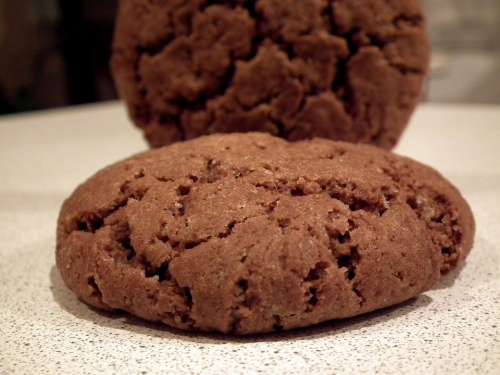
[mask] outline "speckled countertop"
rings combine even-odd
[[[110,374],[119,373],[142,374],[164,373],[247,374],[259,373],[314,374],[364,373],[425,374],[500,374],[500,107],[423,106],[418,112],[397,151],[436,167],[459,187],[471,204],[477,220],[476,245],[465,267],[446,278],[437,288],[403,305],[357,318],[287,333],[245,338],[188,334],[129,319],[122,315],[104,315],[82,304],[65,288],[54,266],[55,224],[60,204],[77,184],[105,165],[146,148],[139,133],[128,124],[123,108],[118,103],[0,119],[0,361],[0,374]]]

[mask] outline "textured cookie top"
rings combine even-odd
[[[232,134],[206,137],[141,154],[102,170],[78,188],[63,206],[59,220],[57,261],[66,283],[85,301],[99,307],[125,310],[147,319],[160,320],[178,328],[248,333],[303,326],[334,318],[352,316],[406,300],[429,288],[438,278],[464,260],[472,246],[474,223],[470,209],[457,190],[435,171],[414,161],[372,147],[322,140],[291,143],[263,134]]]
[[[144,130],[150,143],[157,146],[216,132],[265,131],[292,140],[316,137],[371,143],[387,148],[395,144],[418,100],[429,59],[429,49],[421,7],[418,0],[233,0],[229,1],[187,0],[158,1],[140,0],[122,0],[118,17],[113,52],[113,70],[119,93],[126,101],[133,119]]]

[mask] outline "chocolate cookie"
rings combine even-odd
[[[143,129],[150,144],[155,147],[212,133],[263,131],[291,140],[319,137],[354,142],[370,143],[386,148],[392,148],[402,133],[418,101],[429,60],[429,47],[421,7],[418,0],[237,0],[226,1],[186,0],[168,1],[122,0],[117,21],[112,64],[119,95],[126,101],[133,121]]]
[[[261,133],[210,136],[144,153],[104,169],[78,188],[64,204],[58,222],[57,264],[67,285],[84,301],[99,308],[124,310],[143,318],[186,330],[215,331],[245,334],[301,327],[332,319],[350,317],[402,302],[430,288],[445,273],[464,261],[472,246],[475,222],[467,204],[456,189],[433,169],[374,147],[318,139],[293,143]]]

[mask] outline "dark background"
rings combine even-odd
[[[114,21],[118,0],[0,0],[0,114],[28,111],[115,99],[116,95],[110,73],[109,63]],[[426,100],[437,102],[500,103],[500,0],[422,0],[427,11],[434,50],[431,79],[426,92]]]
[[[116,95],[110,74],[109,63],[114,21],[118,0],[0,0],[0,113],[7,113],[56,107],[113,99]]]

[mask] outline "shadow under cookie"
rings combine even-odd
[[[447,274],[443,275],[441,279],[439,281],[432,289],[432,290],[436,290],[447,289],[453,287],[456,281],[459,277],[461,272],[465,266],[466,262],[459,264],[456,268],[452,270]]]
[[[134,317],[124,311],[106,312],[92,307],[79,300],[65,285],[56,267],[52,266],[49,276],[52,294],[55,302],[63,309],[77,318],[89,321],[102,327],[125,330],[137,334],[166,339],[178,339],[203,344],[224,344],[228,342],[242,343],[263,342],[275,342],[291,340],[309,340],[329,336],[339,335],[348,332],[354,332],[374,326],[406,315],[429,305],[432,301],[431,297],[422,295],[397,305],[352,318],[325,322],[309,327],[282,332],[275,332],[262,335],[235,336],[216,333],[195,333],[172,328],[160,323],[148,322]]]

